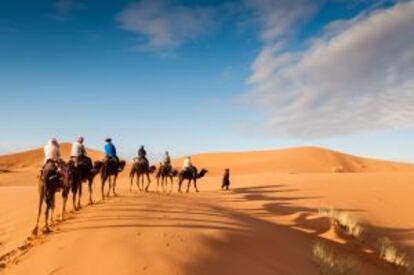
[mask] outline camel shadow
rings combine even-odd
[[[312,248],[316,241],[324,240],[345,255],[354,255],[362,261],[363,274],[395,274],[395,269],[389,266],[380,264],[377,256],[366,252],[367,244],[343,237],[341,243],[323,239],[322,235],[332,229],[330,218],[318,215],[318,208],[300,205],[302,200],[318,200],[321,196],[295,196],[296,190],[282,184],[278,185],[238,188],[226,194],[226,198],[218,203],[203,201],[196,197],[190,197],[177,194],[162,196],[155,194],[136,195],[137,200],[119,201],[94,208],[88,208],[79,219],[69,220],[56,234],[67,234],[84,230],[127,229],[133,228],[140,231],[148,229],[152,231],[157,229],[166,230],[172,229],[176,231],[201,235],[194,241],[190,239],[191,252],[180,250],[174,252],[180,260],[177,264],[189,274],[319,274],[312,260]],[[372,226],[373,231],[386,235],[399,242],[403,242],[413,237],[414,229],[379,228]],[[273,221],[273,217],[289,218],[290,224],[283,224]],[[224,206],[226,202],[238,202],[236,209]],[[337,209],[349,212],[363,212],[364,209]],[[197,251],[208,251],[197,255]],[[288,196],[282,196],[285,189]],[[152,200],[156,196],[158,200]]]
[[[281,194],[286,190],[286,192],[295,193],[295,189],[283,189],[288,185],[278,184],[275,185],[269,185],[239,188],[233,189],[233,194],[237,195],[237,202],[259,202],[260,207],[245,209],[248,213],[267,218],[288,216],[292,216],[292,223],[289,227],[305,231],[317,237],[321,236],[332,229],[332,222],[329,217],[318,215],[319,208],[307,207],[298,205],[297,200],[319,199],[323,197],[317,196],[301,197],[290,196],[282,197],[270,196],[273,194]],[[343,241],[343,247],[352,247],[364,251],[373,250],[378,251],[378,240],[383,237],[388,237],[407,255],[414,257],[414,247],[406,244],[414,239],[414,228],[397,228],[383,227],[367,223],[361,222],[361,226],[366,230],[362,240],[357,240],[339,232],[337,237]],[[355,212],[366,212],[362,209],[344,208],[338,208],[337,211],[350,213]]]

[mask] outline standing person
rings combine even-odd
[[[230,184],[230,169],[226,168],[228,169],[225,169],[225,172],[223,178],[221,189],[224,190],[229,190]]]
[[[59,162],[61,160],[61,156],[59,144],[57,139],[55,138],[53,138],[49,140],[47,145],[44,148],[44,164],[48,162],[50,160],[55,162]]]

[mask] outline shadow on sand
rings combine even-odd
[[[108,228],[177,228],[201,233],[201,242],[188,244],[209,252],[198,255],[181,255],[193,259],[181,265],[186,274],[319,274],[312,260],[312,247],[317,240],[322,240],[321,235],[332,230],[329,218],[317,216],[318,209],[296,205],[298,200],[309,199],[316,199],[320,197],[294,197],[295,189],[284,189],[284,185],[273,185],[234,189],[224,197],[219,197],[219,203],[211,203],[211,198],[206,199],[193,194],[174,194],[164,195],[156,194],[158,200],[153,202],[149,201],[154,194],[138,195],[136,199],[123,202],[121,197],[117,203],[106,204],[99,208],[89,209],[88,214],[81,220],[69,220],[66,227],[56,234],[64,234],[72,231],[87,230],[98,230]],[[360,242],[344,237],[340,242],[326,241],[343,254],[356,256],[361,260],[363,270],[362,274],[395,274],[394,268],[379,261],[377,255],[369,252],[373,247],[369,242]],[[414,229],[395,229],[370,226],[370,231],[379,232],[399,242],[413,238]],[[293,223],[288,225],[268,221],[263,218],[293,215]],[[240,204],[252,202],[261,207],[232,209],[224,206],[226,202],[236,202]],[[216,230],[217,236],[202,233],[207,230]],[[343,211],[351,212],[364,211],[360,209],[337,209]],[[288,193],[289,197],[276,196],[284,192]],[[412,251],[413,247],[404,247],[408,251]]]

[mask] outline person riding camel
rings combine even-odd
[[[48,141],[48,143],[44,148],[44,163],[40,173],[40,177],[43,178],[48,178],[52,173],[56,175],[61,173],[61,169],[63,166],[63,161],[61,157],[60,149],[58,141],[56,138],[53,138]]]
[[[139,149],[137,153],[138,161],[139,162],[143,162],[147,164],[149,164],[148,159],[146,157],[147,153],[144,147],[144,145],[142,145]]]
[[[171,163],[171,159],[168,151],[166,151],[165,154],[163,162],[163,164],[166,168],[170,168],[172,167]]]
[[[44,163],[45,165],[48,161],[59,162],[61,161],[61,156],[59,144],[56,138],[53,138],[49,140],[48,143],[44,148],[44,153],[45,157],[44,159]]]
[[[119,162],[119,159],[117,155],[115,146],[113,145],[112,140],[111,138],[107,138],[106,140],[105,138],[106,145],[105,143],[104,150],[105,154],[105,158],[107,161],[111,160],[111,159],[115,161],[118,166]]]
[[[91,158],[88,157],[87,154],[84,144],[84,139],[83,137],[79,137],[75,143],[73,143],[71,151],[71,159],[74,160],[76,166],[80,164],[81,163],[83,163],[91,167],[92,166],[92,162]]]
[[[193,168],[193,165],[191,161],[191,156],[187,156],[184,161],[183,168],[184,172],[185,171],[189,170]]]
[[[166,152],[165,153],[164,159],[162,163],[165,168],[166,169],[168,170],[166,171],[170,171],[172,169],[171,160],[170,153]]]

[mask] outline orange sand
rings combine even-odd
[[[67,220],[54,226],[54,233],[26,241],[34,225],[37,201],[36,176],[42,160],[42,150],[36,150],[0,157],[0,167],[6,167],[13,172],[0,174],[0,257],[11,251],[10,255],[0,260],[5,266],[0,272],[7,274],[319,274],[313,263],[311,249],[315,241],[324,239],[341,253],[354,255],[363,262],[362,274],[395,274],[395,269],[378,261],[376,256],[362,251],[373,248],[373,243],[378,236],[389,236],[409,257],[414,257],[414,227],[412,195],[414,191],[414,165],[365,159],[318,148],[298,148],[284,150],[244,153],[204,154],[193,157],[194,164],[210,171],[207,177],[199,181],[200,193],[183,194],[147,193],[129,192],[128,171],[123,172],[119,182],[120,197],[101,202],[99,191],[100,186],[99,177],[94,182],[96,205],[84,207],[80,212],[70,213]],[[364,244],[339,237],[333,232],[328,219],[317,214],[319,207],[333,207],[349,212],[362,221],[369,233]],[[227,167],[231,168],[232,191],[227,192],[219,191],[222,171]],[[101,153],[89,151],[92,157],[98,159],[102,157]],[[62,149],[67,157],[69,146],[63,145]],[[173,163],[178,168],[183,160],[178,160]],[[155,190],[157,184],[153,183],[151,190]]]

